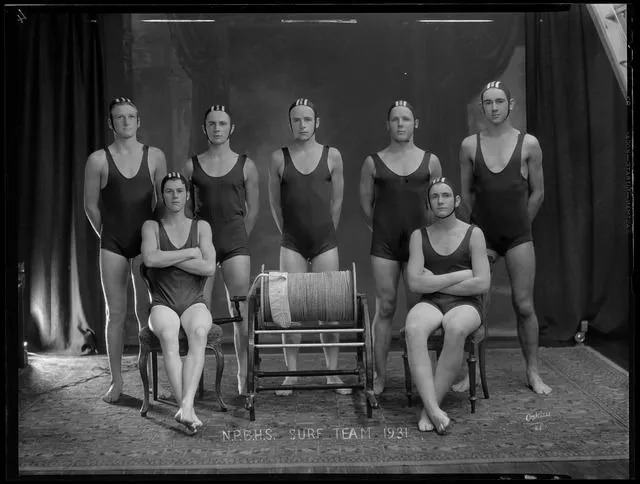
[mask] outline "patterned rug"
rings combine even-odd
[[[212,473],[351,472],[383,472],[387,469],[442,464],[600,460],[629,459],[629,374],[587,347],[540,348],[541,376],[554,390],[548,397],[537,396],[524,386],[524,361],[519,349],[488,349],[487,370],[491,399],[484,400],[479,387],[476,413],[471,415],[468,394],[448,393],[442,405],[455,422],[451,433],[445,436],[417,431],[417,416],[421,406],[407,407],[401,354],[393,351],[389,356],[389,384],[370,420],[361,392],[345,397],[328,390],[298,391],[284,398],[271,392],[259,392],[256,401],[256,421],[250,422],[243,400],[235,396],[235,355],[226,354],[222,395],[230,411],[221,413],[213,397],[215,358],[207,356],[204,400],[197,400],[196,411],[206,426],[195,436],[187,436],[172,418],[177,409],[174,401],[152,402],[147,418],[139,416],[142,392],[135,356],[124,357],[125,393],[117,405],[105,404],[100,397],[109,384],[106,356],[70,357],[30,356],[30,366],[20,374],[19,411],[19,470],[22,475],[47,474]],[[301,353],[299,368],[310,368],[325,364],[321,353]],[[285,369],[282,355],[263,355],[263,369]],[[353,353],[340,354],[340,368],[352,368],[356,361]],[[160,359],[160,384],[169,389]],[[322,382],[317,376],[309,381]]]

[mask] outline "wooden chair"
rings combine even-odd
[[[475,413],[476,395],[476,355],[478,356],[481,382],[485,400],[490,398],[487,384],[485,364],[486,358],[486,346],[488,337],[488,333],[485,323],[466,338],[464,349],[468,354],[467,363],[468,361],[469,383],[469,399],[471,403],[471,413]],[[408,361],[407,347],[405,337],[405,328],[401,329],[401,341],[403,349],[403,356],[406,392],[409,407],[411,407],[413,398],[412,387],[412,379],[410,367]],[[430,336],[428,342],[428,347],[429,351],[435,351],[438,358],[439,358],[444,342],[444,330],[440,328]]]
[[[158,376],[157,353],[162,351],[160,341],[147,325],[139,331],[139,348],[138,365],[143,385],[144,395],[143,403],[140,412],[142,416],[146,416],[149,406],[148,356],[151,352],[152,374],[152,388],[154,401],[158,401]],[[212,351],[216,358],[216,374],[215,387],[216,395],[221,411],[226,412],[227,408],[222,398],[220,389],[224,367],[224,357],[221,347],[223,331],[219,324],[242,320],[239,308],[239,302],[245,299],[244,297],[231,298],[234,305],[234,314],[233,318],[214,319],[212,327],[207,336],[206,348]],[[188,351],[188,342],[186,334],[180,327],[179,338],[179,347],[180,355],[186,355]],[[140,264],[140,273],[146,285],[150,297],[150,283],[145,264]],[[204,394],[204,368],[198,386],[198,395],[201,400]]]

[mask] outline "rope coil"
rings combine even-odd
[[[349,271],[330,271],[315,273],[287,273],[287,294],[291,317],[293,322],[310,321],[350,321],[355,319],[355,290],[354,275]],[[273,322],[273,317],[269,300],[271,295],[268,278],[262,278],[263,287],[264,315],[264,321]]]

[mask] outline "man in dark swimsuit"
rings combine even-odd
[[[462,141],[460,153],[462,198],[471,214],[471,221],[479,226],[485,234],[489,256],[494,262],[499,257],[504,257],[512,291],[512,302],[517,318],[517,332],[526,363],[526,384],[537,394],[548,394],[552,390],[541,379],[538,369],[538,347],[539,329],[534,307],[533,296],[535,272],[535,256],[531,230],[531,225],[542,203],[544,195],[542,152],[538,141],[534,136],[519,131],[512,126],[508,117],[515,103],[507,87],[500,81],[493,81],[486,85],[481,94],[482,109],[487,121],[485,131],[469,136]],[[468,388],[468,374],[461,385],[456,386],[459,391]],[[484,310],[486,315],[489,297],[487,293]]]
[[[414,115],[413,107],[408,102],[401,100],[393,103],[388,110],[387,126],[390,136],[390,144],[383,150],[366,158],[361,170],[360,191],[360,202],[369,227],[372,231],[371,260],[376,289],[376,309],[373,321],[375,370],[374,391],[378,395],[384,391],[386,375],[386,363],[392,336],[392,323],[396,308],[400,274],[404,272],[406,285],[406,265],[409,255],[409,238],[413,230],[428,223],[426,193],[430,179],[440,177],[442,172],[438,157],[417,147],[414,143],[414,131],[418,126],[419,120]],[[407,290],[407,305],[410,309],[418,298]]]
[[[300,98],[289,107],[289,125],[293,135],[293,143],[272,153],[269,171],[269,198],[273,216],[278,229],[282,235],[280,254],[280,270],[284,272],[297,273],[307,272],[309,262],[312,272],[339,271],[339,263],[336,232],[340,217],[343,198],[343,164],[340,152],[335,148],[319,144],[316,140],[316,132],[320,122],[315,106],[308,99]],[[328,370],[337,370],[339,347],[323,347]],[[296,371],[299,348],[284,348],[285,362],[289,370]],[[322,343],[337,343],[340,337],[337,333],[320,333]],[[283,344],[300,344],[301,334],[283,335]],[[328,384],[339,384],[343,381],[337,376],[331,376],[326,378]],[[296,384],[297,377],[287,377],[282,385]],[[291,395],[291,389],[276,390],[277,395]],[[352,389],[340,388],[335,391],[342,394],[350,394]]]
[[[184,173],[187,178],[192,180],[194,191],[194,209],[198,218],[205,220],[211,225],[217,262],[221,267],[227,296],[246,296],[249,289],[251,267],[248,243],[249,236],[254,227],[259,208],[259,181],[258,172],[253,161],[244,154],[239,155],[230,149],[230,137],[235,128],[229,108],[222,105],[214,105],[205,111],[203,129],[210,147],[204,152],[185,162]],[[242,395],[246,394],[247,357],[246,353],[248,345],[247,308],[244,302],[239,305],[244,321],[234,323],[234,341],[238,366],[237,381],[238,394]],[[208,278],[205,290],[205,296],[210,310],[214,278]]]
[[[422,294],[421,300],[408,312],[405,328],[405,336],[412,375],[424,405],[418,425],[420,431],[435,431],[440,434],[445,434],[451,420],[440,407],[444,396],[453,382],[462,363],[466,337],[481,326],[482,303],[480,296],[490,289],[490,271],[484,236],[480,229],[457,219],[455,212],[460,203],[460,196],[456,195],[454,185],[446,178],[436,178],[429,187],[428,200],[435,219],[433,224],[415,230],[410,237],[410,255],[407,268],[408,284],[411,290]],[[428,338],[441,325],[444,330],[444,345],[436,367],[435,379],[428,351]]]
[[[207,277],[214,277],[216,265],[216,253],[212,243],[211,229],[207,221],[190,219],[184,213],[186,202],[189,197],[187,179],[177,172],[171,172],[161,181],[161,191],[166,211],[160,221],[147,220],[142,227],[142,254],[152,298],[149,326],[161,343],[167,376],[175,397],[180,407],[174,418],[193,434],[203,425],[194,411],[194,398],[204,366],[207,335],[212,326],[212,317],[207,307],[203,293]],[[179,331],[182,326],[188,339],[188,351],[183,364],[179,351]]]
[[[89,156],[85,168],[84,193],[84,208],[89,221],[101,241],[100,260],[100,276],[106,304],[106,343],[111,375],[110,387],[102,399],[111,404],[118,400],[122,391],[121,359],[123,350],[124,326],[127,308],[127,289],[130,273],[133,283],[136,312],[139,329],[148,324],[144,316],[148,311],[148,300],[136,296],[141,291],[145,291],[144,283],[137,274],[134,260],[141,252],[141,227],[145,220],[150,219],[159,196],[154,189],[159,190],[160,181],[166,173],[166,161],[163,152],[157,148],[142,144],[135,137],[141,122],[134,104],[129,98],[116,98],[109,105],[108,124],[114,135],[114,142],[106,148],[96,151]]]

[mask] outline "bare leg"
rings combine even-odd
[[[195,414],[194,403],[195,394],[204,368],[207,337],[208,333],[212,326],[211,314],[203,303],[197,303],[185,310],[180,319],[188,339],[189,350],[185,358],[182,370],[182,397],[180,401],[181,423],[190,422],[195,423],[195,430],[203,424]]]
[[[281,246],[280,253],[280,269],[282,272],[295,273],[303,273],[307,272],[307,261],[299,253]],[[284,348],[284,357],[288,370],[293,371],[297,371],[297,363],[299,348],[294,347],[290,348]],[[301,334],[283,334],[282,337],[283,344],[300,344],[302,338]],[[297,384],[297,377],[286,377],[283,383],[284,385]],[[293,390],[276,390],[276,395],[283,396],[291,395]]]
[[[339,260],[338,249],[334,248],[317,256],[312,260],[311,267],[313,272],[339,271]],[[332,347],[323,347],[327,369],[334,370],[338,368],[339,347],[336,346]],[[332,343],[339,343],[339,333],[320,333],[320,339],[323,344]],[[327,383],[332,384],[339,384],[344,382],[337,376],[327,376]],[[343,395],[347,395],[352,393],[351,388],[340,388],[335,391]],[[338,322],[318,322],[321,324],[333,325],[338,324]]]
[[[160,342],[163,354],[164,365],[170,385],[177,402],[179,403],[182,398],[182,370],[183,366],[179,351],[179,340],[180,320],[175,311],[166,306],[158,305],[152,308],[149,320],[149,327],[158,338]]]
[[[431,304],[422,302],[415,305],[408,313],[405,325],[405,336],[409,361],[412,377],[424,405],[418,424],[419,431],[433,431],[434,427],[430,415],[434,416],[440,421],[447,415],[439,409],[436,395],[432,365],[428,350],[428,337],[441,325],[442,313]]]
[[[456,392],[468,392],[470,385],[467,365],[463,361],[459,373],[462,377],[458,382],[452,385],[452,390]],[[485,325],[489,325],[488,318],[491,296],[491,289],[482,295],[482,305],[483,313],[482,318]],[[495,265],[499,259],[499,257],[497,253],[491,249],[487,249],[488,257],[490,264],[490,270],[493,276]],[[477,373],[476,377],[476,381],[480,381],[479,372],[479,366],[476,364],[476,369]]]
[[[444,337],[443,348],[436,368],[435,385],[436,395],[438,406],[441,403],[446,393],[451,386],[457,375],[458,370],[463,362],[465,338],[470,334],[480,327],[480,316],[475,308],[469,305],[461,305],[451,309],[445,314],[443,319]]]
[[[127,289],[129,273],[129,261],[121,255],[101,248],[100,253],[100,273],[106,309],[106,342],[111,378],[110,387],[102,399],[108,403],[115,403],[120,397],[123,387],[123,382],[121,370],[121,363],[124,341],[124,329],[127,307]]]
[[[225,288],[229,302],[229,313],[233,316],[233,308],[228,296],[247,296],[249,288],[250,270],[250,256],[241,255],[225,260],[222,264],[222,272],[225,284]],[[240,312],[244,321],[234,323],[234,343],[238,367],[237,379],[238,391],[239,395],[246,395],[248,333],[247,312],[247,306],[246,302],[240,302]]]
[[[535,393],[545,395],[551,392],[551,388],[544,383],[539,375],[537,354],[538,350],[539,327],[534,307],[533,296],[535,273],[535,256],[533,242],[529,242],[512,247],[505,255],[507,269],[511,283],[513,306],[516,314],[518,335],[526,363],[526,370],[527,384]]]
[[[377,396],[384,391],[386,376],[386,363],[391,341],[393,317],[395,313],[397,302],[397,295],[401,266],[400,262],[374,256],[370,256],[376,288],[376,309],[373,321],[373,335],[375,368],[376,372],[374,378],[374,392]]]

